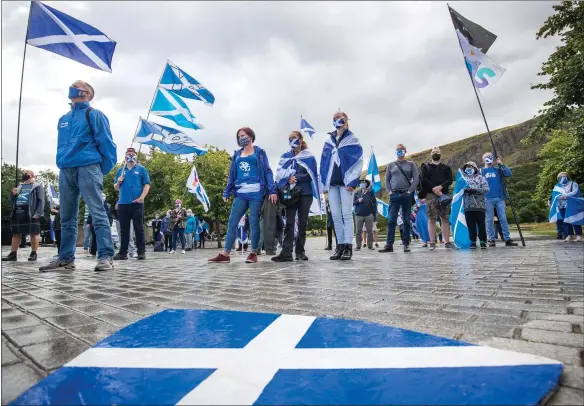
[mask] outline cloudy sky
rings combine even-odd
[[[87,81],[97,90],[93,105],[108,115],[120,159],[133,138],[139,116],[146,116],[158,79],[168,58],[212,91],[217,99],[213,108],[193,101],[190,108],[207,129],[196,132],[197,142],[234,150],[236,129],[246,125],[256,130],[258,144],[267,150],[272,166],[286,149],[288,132],[297,129],[302,113],[318,132],[308,144],[319,157],[326,133],[332,131],[332,114],[339,108],[348,113],[351,127],[367,152],[373,145],[379,165],[395,158],[395,144],[405,143],[411,153],[483,132],[484,127],[445,2],[68,2],[46,1],[49,5],[96,27],[118,42],[110,75],[38,48],[28,47],[24,81],[21,126],[20,166],[36,169],[55,168],[58,118],[69,110],[67,95],[69,85],[78,78]],[[551,95],[530,89],[530,84],[541,81],[536,72],[558,43],[557,39],[535,40],[535,34],[552,11],[553,2],[456,2],[451,4],[458,12],[495,33],[498,37],[488,54],[508,72],[483,98],[487,119],[493,129],[530,119]],[[20,73],[29,2],[2,2],[2,159],[14,164]]]

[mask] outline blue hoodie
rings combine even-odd
[[[99,163],[103,174],[107,174],[115,165],[117,161],[116,145],[113,140],[107,117],[99,110],[92,109],[90,113],[91,129],[86,116],[86,111],[89,106],[88,101],[72,105],[71,110],[59,119],[58,126],[58,142],[56,162],[57,167],[61,169],[81,167]]]
[[[276,194],[276,188],[273,177],[273,173],[269,165],[267,155],[264,150],[257,146],[254,146],[254,150],[258,157],[258,171],[260,187],[260,194],[262,198],[267,194]],[[235,197],[235,184],[237,177],[237,167],[236,163],[237,159],[240,155],[243,148],[234,152],[232,159],[227,184],[224,190],[223,197],[228,198],[233,194]]]
[[[187,217],[185,232],[187,234],[191,234],[195,232],[196,226],[196,218],[192,215],[191,215]]]
[[[501,169],[493,166],[481,168],[480,172],[486,179],[489,185],[489,190],[486,196],[487,199],[492,198],[496,198],[505,199],[506,195],[501,179],[501,172],[504,177],[511,177],[512,173],[510,169],[505,165],[501,165]]]

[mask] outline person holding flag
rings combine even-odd
[[[291,149],[281,156],[276,173],[276,182],[280,191],[283,195],[282,202],[286,207],[286,224],[284,232],[284,241],[282,251],[270,259],[275,262],[293,261],[292,252],[295,239],[295,260],[309,260],[305,253],[306,229],[311,208],[313,212],[320,214],[321,210],[319,185],[316,159],[313,153],[309,151],[301,131],[292,131],[288,137],[288,143]],[[294,233],[296,218],[298,219],[298,239],[294,238]],[[296,198],[286,200],[287,193],[292,196],[297,193]]]
[[[481,249],[487,249],[487,238],[485,218],[486,204],[486,200],[485,196],[490,190],[488,181],[480,172],[475,162],[469,161],[462,168],[463,177],[467,184],[464,190],[464,212],[469,235],[471,249],[476,249],[477,229],[478,227],[478,236]]]
[[[563,171],[557,174],[558,183],[554,186],[550,200],[548,200],[548,207],[550,207],[549,218],[551,222],[556,222],[563,231],[563,236],[566,242],[574,241],[574,232],[576,233],[576,242],[582,242],[582,225],[584,225],[584,200],[580,191],[579,185],[575,182],[570,180],[567,172]]]
[[[120,192],[120,197],[118,203],[118,219],[120,223],[120,251],[115,255],[114,260],[128,260],[128,248],[130,237],[130,227],[132,223],[135,234],[135,243],[137,248],[138,260],[145,260],[145,239],[143,223],[144,213],[144,199],[148,195],[150,188],[150,178],[148,170],[137,162],[137,154],[134,148],[131,147],[126,150],[125,165],[117,171],[115,178],[114,189]]]

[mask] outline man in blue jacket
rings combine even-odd
[[[511,177],[512,173],[510,169],[502,164],[501,158],[497,158],[496,162],[500,168],[494,168],[494,156],[490,151],[482,155],[485,167],[481,169],[481,174],[486,178],[489,185],[489,191],[486,195],[486,218],[488,239],[490,247],[495,247],[496,230],[494,226],[494,209],[496,208],[498,217],[501,225],[505,242],[505,246],[517,246],[518,244],[512,241],[510,237],[508,222],[506,216],[506,208],[505,201],[506,195],[501,177]]]
[[[95,271],[104,271],[113,269],[113,260],[114,250],[108,216],[102,202],[103,175],[108,173],[114,166],[117,160],[115,143],[112,138],[108,119],[102,112],[91,108],[89,103],[94,97],[94,89],[87,82],[75,81],[69,89],[70,111],[58,120],[58,141],[56,163],[59,170],[59,185],[62,235],[59,257],[47,265],[40,268],[41,272],[65,269],[75,269],[75,254],[78,226],[78,204],[81,195],[89,208],[97,241],[98,259]]]

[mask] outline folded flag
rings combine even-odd
[[[208,212],[209,208],[211,204],[209,199],[204,188],[200,182],[197,171],[195,166],[193,165],[191,172],[188,179],[187,178],[186,187],[188,188],[189,192],[194,194],[203,206],[205,212]]]
[[[453,198],[452,202],[450,218],[449,221],[453,228],[453,235],[454,243],[460,248],[470,248],[471,241],[470,240],[468,228],[466,222],[464,207],[464,189],[470,186],[469,185],[462,174],[460,168],[457,173]]]
[[[366,178],[370,181],[374,192],[375,193],[382,189],[382,185],[378,167],[375,155],[372,149],[369,162],[368,170]]]
[[[164,152],[174,154],[194,154],[198,156],[206,154],[207,150],[195,142],[191,137],[176,129],[151,122],[141,118],[140,119],[138,130],[133,140],[135,142],[154,146],[159,148]]]
[[[305,133],[307,134],[312,138],[315,133],[315,131],[313,127],[303,118],[301,116],[300,131]]]
[[[502,77],[506,70],[497,64],[487,56],[479,49],[471,45],[466,37],[458,30],[456,31],[465,59],[465,63],[474,84],[477,89],[483,89],[493,85]]]
[[[377,205],[377,210],[378,214],[388,219],[389,219],[389,205],[382,200],[378,198],[376,199]]]
[[[96,28],[38,1],[32,1],[31,6],[30,17],[26,40],[27,44],[55,53],[96,69],[111,72],[111,65],[116,43]]]
[[[179,97],[172,94],[164,88],[158,88],[150,113],[173,121],[179,126],[195,130],[203,129],[205,127],[195,122],[195,116],[190,111],[185,102]]]
[[[173,94],[182,97],[192,99],[199,100],[208,105],[213,105],[215,99],[214,95],[199,82],[170,61],[167,61],[167,64],[160,81],[159,87],[164,89]]]
[[[452,20],[456,29],[462,33],[467,39],[470,44],[486,53],[496,39],[497,36],[479,25],[467,19],[450,7],[448,7]]]

